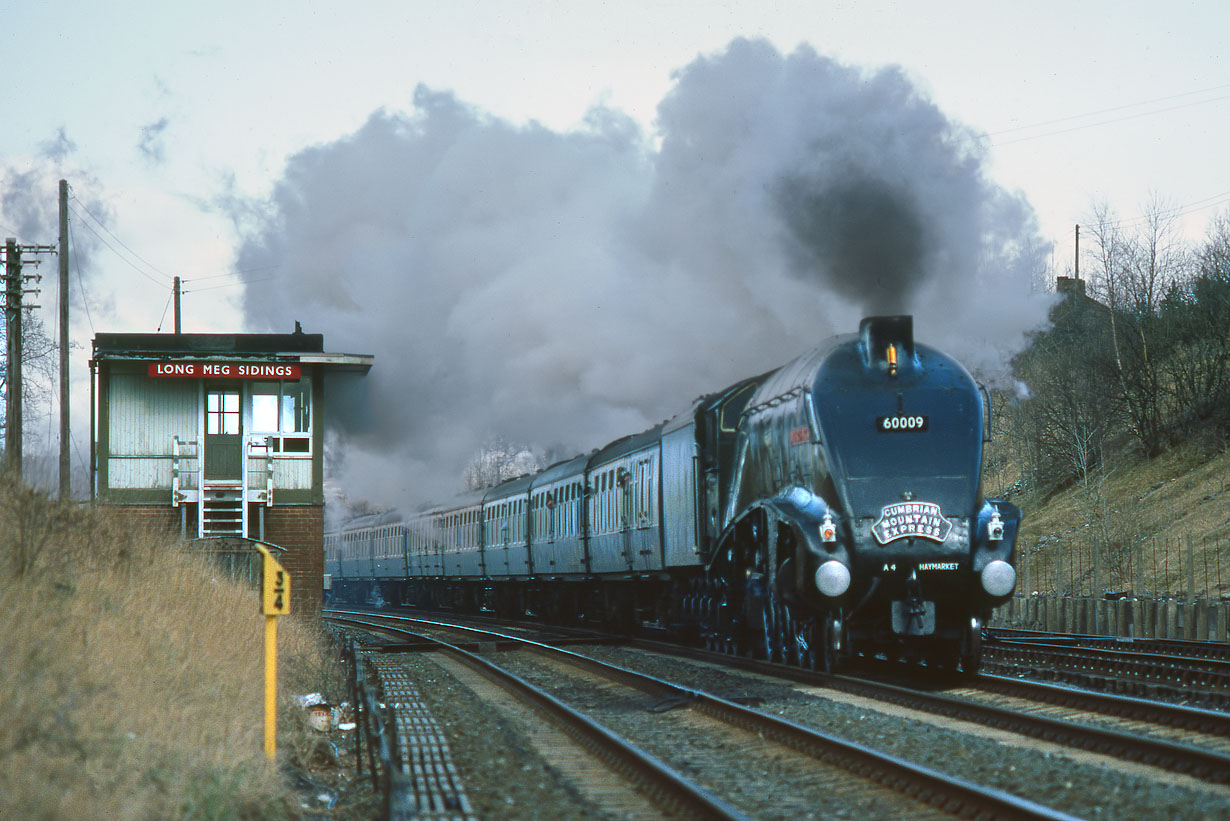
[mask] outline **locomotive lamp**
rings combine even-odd
[[[1004,525],[997,510],[993,513],[988,525],[988,541],[1002,541],[1004,534]]]
[[[898,368],[896,346],[890,344],[887,349],[887,360],[888,372],[890,376],[896,376]]]
[[[831,513],[826,512],[824,520],[820,527],[820,534],[822,542],[827,543],[833,543],[837,541],[836,526],[832,518]]]

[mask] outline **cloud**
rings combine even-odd
[[[896,69],[868,71],[844,65],[803,47],[785,56],[763,41],[738,40],[719,53],[700,57],[678,72],[651,135],[619,111],[600,106],[573,132],[509,124],[440,91],[417,88],[409,113],[376,112],[353,135],[295,154],[269,200],[234,208],[245,237],[235,265],[239,270],[277,265],[274,278],[247,287],[245,309],[250,326],[287,331],[298,318],[306,330],[325,333],[327,348],[376,354],[376,365],[366,380],[333,391],[348,490],[391,503],[457,487],[464,464],[483,441],[495,435],[557,451],[583,451],[682,411],[694,397],[783,363],[833,333],[855,331],[860,315],[880,311],[913,311],[919,336],[991,368],[1045,317],[1045,306],[1029,296],[1029,282],[1044,256],[1029,205],[987,181],[978,136],[949,120]]]
[[[139,152],[146,161],[159,166],[165,162],[165,133],[169,123],[169,118],[165,116],[156,121],[141,127],[139,140],[137,146]]]
[[[57,164],[64,162],[77,148],[76,143],[69,139],[65,127],[60,127],[54,139],[43,142],[40,147],[43,155]]]

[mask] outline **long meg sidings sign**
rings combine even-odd
[[[243,379],[300,379],[302,367],[298,364],[247,362],[180,362],[152,362],[148,364],[148,376],[154,378],[220,378]]]

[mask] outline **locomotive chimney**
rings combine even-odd
[[[862,320],[859,327],[860,345],[865,367],[869,368],[880,367],[887,369],[891,375],[895,375],[898,369],[909,369],[913,363],[914,345],[911,314],[889,316],[867,317]]]

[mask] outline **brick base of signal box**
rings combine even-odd
[[[307,615],[320,613],[324,567],[323,540],[323,505],[281,505],[263,509],[265,542],[284,548],[285,552],[274,551],[277,559],[291,575],[291,615]],[[181,509],[158,505],[125,504],[113,506],[133,529],[142,530],[171,539],[179,539],[181,534]],[[194,516],[186,524],[190,539],[195,532],[196,524]],[[257,520],[254,516],[249,528],[254,537],[260,532]]]
[[[277,558],[291,575],[292,584],[291,601],[291,614],[305,615],[319,613],[321,605],[324,568],[323,537],[323,505],[318,505],[276,506],[265,510],[265,541],[287,549]]]

